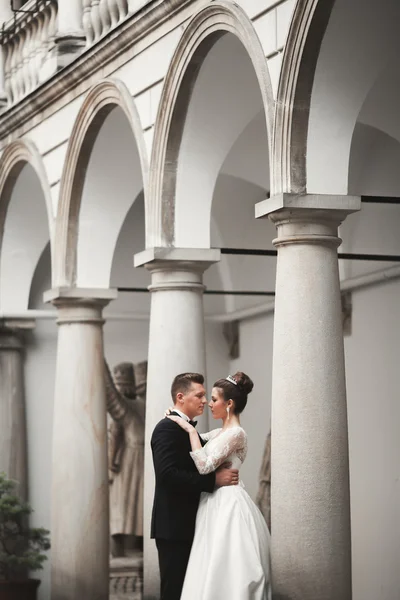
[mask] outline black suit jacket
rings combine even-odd
[[[189,434],[178,425],[169,419],[165,418],[158,423],[153,432],[151,444],[156,481],[151,527],[151,538],[180,541],[193,541],[196,516],[201,491],[212,493],[215,487],[215,473],[200,475],[189,453],[191,449]]]

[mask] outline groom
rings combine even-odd
[[[238,471],[221,466],[216,472],[205,475],[199,474],[190,455],[191,447],[188,434],[172,420],[165,418],[155,426],[151,441],[156,482],[151,528],[151,537],[155,538],[158,551],[161,582],[161,600],[179,600],[180,598],[194,535],[196,516],[201,491],[212,493],[216,487],[238,484]],[[196,373],[184,373],[176,376],[172,384],[171,393],[175,410],[171,413],[191,422],[195,417],[202,415],[207,402],[203,375]]]

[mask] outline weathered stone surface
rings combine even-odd
[[[139,552],[132,556],[121,558],[112,558],[110,564],[110,600],[141,600],[143,593],[143,554]]]

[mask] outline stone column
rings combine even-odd
[[[148,361],[148,378],[146,408],[146,434],[144,516],[144,599],[148,600],[159,597],[158,560],[154,540],[149,540],[150,524],[154,490],[154,476],[150,442],[152,432],[158,421],[162,418],[166,408],[171,405],[170,388],[173,379],[177,374],[188,371],[206,373],[203,303],[203,272],[220,258],[220,250],[208,249],[198,249],[156,248],[144,251],[135,257],[135,266],[144,265],[151,273],[153,279],[149,288],[151,295],[151,308]],[[199,429],[207,428],[207,416],[199,418]]]
[[[83,14],[83,0],[58,0],[58,30],[55,40],[57,51],[57,70],[66,66],[80,54],[85,45],[86,41],[82,20]]]
[[[52,549],[51,600],[108,600],[109,586],[109,497],[107,463],[107,435],[103,340],[103,326],[102,309],[117,295],[113,290],[57,288],[45,293],[45,301],[51,301],[58,311],[58,340],[53,434],[52,511],[51,534]]]
[[[0,472],[4,471],[8,477],[19,482],[19,491],[21,498],[27,499],[28,495],[27,444],[26,431],[25,398],[23,360],[23,332],[34,327],[34,321],[29,321],[2,319],[0,323]]]
[[[360,209],[360,199],[351,197],[317,196],[292,197],[285,194],[256,205],[256,216],[268,215],[277,227],[278,237],[273,241],[278,250],[275,309],[272,407],[272,580],[275,600],[350,600],[352,596],[348,437],[344,355],[337,250],[341,240],[337,236],[338,227],[348,214]]]

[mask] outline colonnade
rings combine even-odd
[[[359,199],[353,198],[304,196],[299,200],[283,195],[256,206],[257,216],[271,218],[278,230],[274,244],[278,251],[275,307],[272,412],[272,533],[273,585],[277,599],[351,600],[351,550],[347,416],[344,357],[337,248],[339,244],[338,227],[348,213],[359,209]],[[52,600],[100,600],[108,598],[109,535],[106,418],[105,391],[103,377],[103,308],[117,296],[113,290],[51,289],[45,296],[58,309],[58,342],[53,440],[52,510]],[[187,370],[205,372],[205,350],[203,304],[203,272],[219,259],[219,250],[209,249],[152,248],[134,257],[136,266],[145,266],[151,273],[151,303],[146,431],[145,528],[148,533],[154,482],[149,442],[152,429],[168,403],[169,384],[176,374]],[[15,324],[3,323],[0,329],[0,355],[1,425],[11,423],[16,435],[13,439],[4,431],[0,437],[2,465],[26,486],[26,439],[22,380],[22,338]],[[156,598],[158,589],[157,562],[154,545],[145,535],[145,599]]]
[[[274,595],[277,600],[351,600],[351,548],[347,414],[338,258],[338,227],[348,214],[361,208],[359,199],[350,197],[281,194],[256,206],[257,218],[269,217],[278,228],[274,244],[278,250],[275,303],[272,414],[272,566]],[[114,290],[57,288],[44,295],[57,308],[58,342],[54,412],[52,494],[52,600],[104,600],[108,599],[109,529],[106,404],[103,370],[103,308],[117,296]],[[203,301],[203,273],[221,258],[218,249],[148,248],[135,257],[135,265],[147,268],[151,274],[151,302],[146,413],[144,599],[158,597],[158,568],[155,546],[148,538],[154,480],[149,442],[152,430],[169,401],[169,385],[177,372],[206,370]],[[24,334],[34,323],[0,320],[0,468],[20,482],[20,494],[26,498],[28,485],[23,365]],[[57,49],[57,68],[63,67],[85,42],[83,7],[91,5],[80,0],[58,0],[57,27],[54,42]],[[12,18],[9,0],[0,0],[0,24]],[[4,70],[0,67],[0,105],[6,105]],[[133,10],[130,0],[126,10]]]

